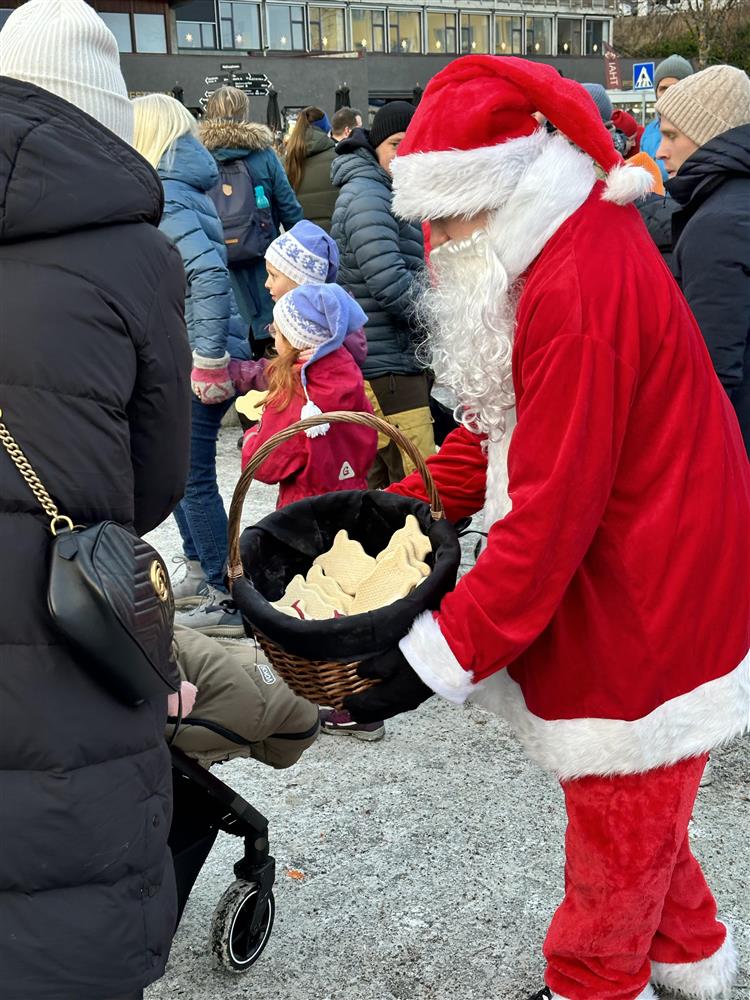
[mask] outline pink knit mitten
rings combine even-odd
[[[194,353],[191,380],[192,391],[203,404],[220,404],[233,397],[235,393],[234,386],[228,368],[230,359],[228,354],[218,359],[206,358]]]

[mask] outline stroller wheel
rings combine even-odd
[[[259,890],[257,883],[238,880],[229,886],[221,898],[214,912],[210,935],[210,947],[221,966],[230,971],[240,973],[246,971],[258,958],[266,946],[274,923],[275,903],[273,892],[268,895],[259,925],[254,931],[251,926]]]

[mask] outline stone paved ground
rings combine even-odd
[[[217,773],[270,818],[271,847],[278,863],[276,925],[266,951],[253,969],[239,977],[213,968],[206,945],[212,909],[232,877],[232,864],[240,856],[239,842],[221,836],[195,888],[176,939],[166,977],[147,992],[147,1000],[314,1000],[517,1000],[542,986],[541,940],[562,890],[563,808],[556,782],[527,760],[503,722],[472,709],[456,709],[434,698],[415,714],[389,722],[384,742],[371,744],[322,736],[294,769],[277,773],[254,762],[234,762]],[[745,969],[731,1000],[750,1000],[750,854],[748,847],[750,744],[746,740],[716,754],[713,785],[701,791],[692,828],[693,842],[725,914],[733,922]],[[228,502],[238,472],[237,432],[228,428],[222,435],[219,464],[222,489]],[[252,485],[246,511],[247,523],[273,508],[274,490]],[[170,522],[151,537],[167,558],[178,552],[178,537]],[[305,872],[303,881],[289,878],[289,868]]]

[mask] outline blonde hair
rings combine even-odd
[[[208,100],[206,107],[206,118],[231,120],[237,122],[246,122],[249,111],[249,98],[245,93],[237,88],[229,86],[224,86],[214,93]]]
[[[165,94],[156,93],[134,99],[135,122],[133,147],[156,169],[163,157],[172,147],[177,139],[187,134],[198,136],[197,123],[186,107],[174,98]]]

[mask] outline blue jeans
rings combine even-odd
[[[188,559],[199,561],[210,586],[225,590],[224,577],[228,551],[228,519],[218,487],[216,473],[216,447],[222,418],[232,404],[231,400],[221,404],[205,405],[193,396],[192,404],[191,463],[184,497],[175,510],[174,514],[183,542],[183,552]]]

